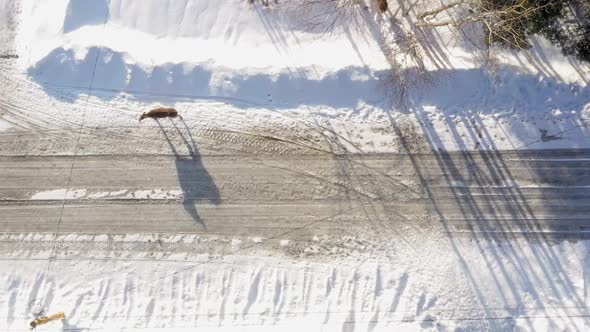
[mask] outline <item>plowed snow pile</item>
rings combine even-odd
[[[196,328],[208,331],[268,331],[309,329],[315,331],[422,331],[491,330],[495,331],[584,330],[589,326],[586,290],[589,272],[588,243],[534,244],[524,240],[473,245],[470,240],[433,241],[426,238],[420,241],[420,248],[409,249],[402,241],[378,244],[356,238],[320,238],[310,244],[279,241],[272,254],[268,249],[269,239],[252,238],[244,241],[219,238],[210,239],[191,236],[59,236],[51,275],[45,276],[52,237],[40,235],[18,236],[3,235],[2,240],[2,273],[0,277],[0,321],[11,331],[24,331],[41,299],[46,314],[62,311],[66,312],[66,320],[41,327],[40,331],[158,331],[163,330],[192,331]],[[6,251],[10,246],[21,247],[18,251]],[[259,248],[247,255],[249,249]]]
[[[95,1],[90,4],[85,1],[30,1],[24,10],[22,32],[19,36],[20,54],[24,54],[21,65],[35,81],[50,87],[62,86],[75,89],[120,92],[198,97],[225,97],[266,104],[270,107],[296,109],[321,106],[330,109],[341,108],[372,107],[382,99],[376,85],[378,72],[388,67],[376,42],[366,39],[350,40],[306,32],[304,23],[295,19],[299,12],[290,7],[279,10],[250,5],[245,1],[190,0],[184,1],[139,1]]]
[[[226,128],[264,127],[268,130],[280,127],[283,133],[297,135],[298,129],[327,124],[345,138],[340,143],[355,152],[400,151],[400,134],[418,142],[411,149],[421,152],[435,147],[449,150],[582,147],[589,147],[584,111],[590,98],[588,86],[589,68],[563,56],[543,40],[536,40],[534,50],[523,53],[498,52],[493,71],[482,69],[479,54],[460,42],[448,31],[440,28],[425,46],[425,64],[430,70],[428,82],[411,90],[409,100],[402,108],[393,92],[400,83],[391,76],[384,49],[403,32],[400,16],[392,17],[397,8],[392,4],[391,13],[377,14],[373,3],[354,20],[345,20],[328,33],[325,26],[315,27],[314,14],[292,2],[279,1],[267,7],[244,1],[190,0],[131,0],[121,1],[45,0],[22,2],[15,48],[19,58],[10,63],[10,89],[64,109],[67,114],[54,111],[52,116],[94,126],[134,125],[138,112],[156,104],[177,105],[191,123]],[[91,101],[101,109],[73,113],[68,110],[75,106],[84,111],[84,101]],[[247,118],[232,124],[219,119],[230,119],[247,110]],[[39,108],[31,101],[14,101],[23,109]],[[393,130],[401,124],[402,132]]]

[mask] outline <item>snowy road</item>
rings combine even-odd
[[[389,234],[409,228],[419,231],[435,229],[444,232],[517,232],[548,231],[575,235],[590,228],[590,151],[562,151],[525,152],[475,152],[444,155],[335,155],[238,156],[77,156],[49,157],[0,157],[0,226],[4,232],[48,232],[104,234],[143,233],[192,233],[213,235],[277,237],[302,240],[322,234],[343,235],[365,234],[370,237]]]

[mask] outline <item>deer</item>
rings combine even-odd
[[[388,4],[387,0],[378,0],[379,9],[381,13],[385,13],[386,12],[388,8]]]
[[[37,326],[49,323],[49,322],[62,319],[61,320],[65,319],[65,315],[64,312],[58,312],[58,313],[48,316],[44,316],[38,317],[31,322],[30,325],[31,330],[36,329]]]
[[[179,117],[181,120],[182,118],[174,108],[169,108],[159,107],[161,108],[156,108],[142,114],[139,120],[140,121],[141,121],[146,118],[153,118],[151,119],[170,117],[172,118]]]

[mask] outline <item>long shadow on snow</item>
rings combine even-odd
[[[175,122],[171,121],[172,127],[167,128],[161,125],[160,120],[156,119],[157,123],[161,130],[175,157],[175,163],[178,180],[183,196],[183,207],[195,222],[201,224],[206,230],[207,226],[205,222],[200,216],[195,205],[200,201],[206,200],[213,204],[218,205],[220,202],[220,193],[211,176],[206,169],[199,155],[197,147],[188,127],[185,122],[181,120],[184,128],[179,128]],[[188,151],[188,155],[183,155],[178,152],[179,148],[176,145],[178,141],[174,139],[173,135],[179,137],[181,141]],[[166,129],[173,129],[173,133],[168,133]]]
[[[520,109],[527,110],[533,109],[542,111],[552,109],[559,109],[563,111],[575,110],[580,111],[590,98],[590,86],[563,83],[554,78],[543,77],[519,72],[507,67],[498,71],[496,76],[491,75],[482,69],[444,70],[435,71],[431,73],[434,84],[430,87],[409,93],[410,103],[413,109],[429,106],[435,106],[438,110],[442,110],[446,113],[459,114],[471,112],[486,114]]]
[[[524,151],[505,152],[477,150],[455,153],[435,152],[437,163],[445,176],[435,181],[425,181],[426,195],[439,220],[447,232],[468,277],[477,285],[477,275],[488,274],[495,283],[488,285],[501,297],[504,307],[515,315],[523,314],[518,311],[526,305],[523,299],[525,293],[536,306],[543,309],[547,304],[547,296],[558,301],[571,302],[585,314],[589,314],[582,299],[575,289],[575,283],[565,271],[553,245],[565,238],[579,239],[584,237],[576,232],[580,230],[579,223],[589,211],[584,202],[587,190],[582,189],[567,189],[572,184],[584,185],[590,182],[590,174],[587,161],[571,162],[563,165],[548,161],[546,152]],[[481,251],[481,256],[490,270],[473,271],[463,260],[459,243],[455,235],[457,231],[463,231]],[[484,292],[474,287],[487,317],[494,317]],[[512,233],[531,242],[530,251],[523,250],[518,243],[511,242]],[[433,129],[422,127],[435,147],[439,138],[438,133]],[[464,140],[449,120],[450,132],[457,141]],[[566,152],[565,157],[587,156],[588,151]],[[569,325],[574,324],[569,317],[558,317],[551,319]],[[419,161],[413,164],[419,175],[426,172]],[[491,327],[512,328],[509,322],[504,325],[496,325]],[[531,187],[522,187],[521,183],[533,183]],[[473,129],[469,134],[474,138],[478,134]],[[424,119],[424,114],[416,112],[417,117]],[[523,292],[532,285],[538,285],[533,289]],[[491,135],[484,130],[483,136]]]
[[[481,114],[517,110],[521,107],[544,110],[555,109],[580,111],[590,96],[590,87],[561,83],[555,79],[520,73],[505,67],[499,74],[499,81],[495,81],[482,70],[440,70],[433,73],[434,87],[411,95],[405,112],[415,115],[432,150],[432,155],[422,155],[414,153],[412,141],[404,139],[407,135],[394,118],[390,117],[391,125],[419,181],[425,203],[423,212],[434,219],[446,235],[449,248],[455,255],[460,269],[471,286],[478,305],[473,309],[481,311],[482,320],[472,322],[467,329],[484,330],[514,330],[518,328],[514,320],[498,320],[498,308],[502,316],[506,310],[511,316],[527,315],[526,304],[541,309],[557,305],[571,305],[579,310],[575,312],[585,317],[589,314],[582,295],[576,291],[576,280],[566,273],[559,250],[555,245],[567,238],[580,239],[578,222],[583,221],[589,210],[586,203],[587,189],[570,190],[566,187],[577,181],[577,185],[590,183],[587,157],[570,164],[553,164],[550,169],[547,161],[530,161],[536,158],[543,159],[543,152],[528,152],[468,151],[452,153],[438,151],[442,138],[437,129],[424,125],[428,123],[428,107],[435,107],[447,117],[452,114],[469,114],[483,131],[479,134],[474,128],[467,134],[476,142],[481,135],[492,141],[482,122]],[[447,118],[447,126],[457,145],[465,147],[467,139],[462,137],[454,121]],[[385,40],[374,19],[365,15],[365,20],[375,41]],[[483,263],[473,266],[465,254],[470,248],[479,249]],[[549,324],[573,326],[573,319],[567,316],[548,317]],[[528,181],[541,186],[530,189],[519,186]],[[574,152],[571,157],[587,156],[588,151]],[[514,241],[513,236],[521,238],[527,245]],[[531,320],[524,322],[529,329],[534,329]],[[561,189],[547,189],[547,185],[561,186]],[[480,282],[488,280],[493,281],[486,286]],[[531,96],[523,101],[522,95]]]

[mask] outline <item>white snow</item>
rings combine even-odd
[[[33,200],[62,200],[64,199],[69,200],[78,199],[86,195],[86,189],[76,189],[72,190],[64,189],[55,189],[57,190],[45,191],[36,193],[30,198]]]
[[[141,190],[129,193],[124,198],[131,199],[174,199],[181,198],[184,193],[180,190],[162,190],[164,189],[159,189],[145,190]]]
[[[35,200],[60,200],[64,199],[68,200],[87,199],[107,199],[111,198],[138,199],[151,199],[155,200],[164,199],[177,199],[182,198],[183,194],[181,190],[166,190],[159,188],[153,189],[146,189],[129,192],[125,190],[109,192],[105,192],[99,191],[95,192],[88,189],[59,189],[48,191],[39,192],[32,195],[30,199]]]
[[[0,132],[7,131],[7,130],[15,127],[10,124],[10,123],[1,119],[0,120]]]
[[[422,151],[434,148],[445,150],[590,147],[586,125],[590,92],[586,84],[590,77],[590,67],[560,55],[559,50],[542,40],[535,40],[533,49],[525,53],[498,52],[494,73],[484,70],[476,54],[455,40],[453,35],[444,29],[437,30],[441,58],[425,58],[426,65],[431,69],[429,82],[411,92],[408,112],[399,112],[390,92],[395,86],[388,74],[388,63],[378,43],[391,37],[373,38],[371,31],[387,31],[388,21],[366,12],[369,29],[348,26],[329,35],[310,28],[305,12],[288,1],[266,8],[258,3],[251,5],[246,1],[188,0],[138,0],[114,1],[49,0],[23,1],[14,45],[19,57],[9,72],[0,72],[12,81],[9,87],[22,110],[37,110],[42,105],[54,104],[53,116],[68,122],[100,127],[136,124],[137,114],[161,102],[181,109],[189,124],[245,130],[252,126],[298,133],[320,123],[331,126],[339,133],[354,133],[341,144],[354,152],[394,152],[402,150],[394,127],[400,127],[418,141],[411,149]],[[82,102],[90,90],[92,108]],[[61,92],[71,96],[75,101],[59,98]],[[43,112],[28,114],[44,120]],[[72,112],[73,107],[85,111]],[[115,114],[107,109],[121,110]]]
[[[347,255],[337,263],[301,262],[288,256],[289,251],[256,257],[236,254],[220,256],[208,254],[210,250],[223,245],[252,246],[218,238],[208,245],[205,239],[193,236],[158,237],[148,236],[111,236],[105,238],[61,234],[51,274],[45,277],[47,251],[42,250],[44,241],[52,239],[50,235],[21,237],[5,235],[1,239],[38,244],[40,250],[27,250],[15,253],[2,252],[3,272],[0,276],[0,314],[4,327],[17,332],[27,327],[36,300],[45,289],[44,313],[65,311],[67,320],[43,326],[43,331],[60,331],[64,329],[120,330],[135,331],[168,329],[181,330],[197,327],[209,331],[308,328],[314,330],[426,330],[560,330],[567,329],[584,330],[588,328],[586,297],[589,241],[550,243],[537,243],[525,240],[489,242],[480,238],[477,246],[470,244],[471,240],[423,238],[410,260],[400,243],[377,244],[364,241],[366,245],[379,247],[388,257],[378,258],[359,248],[342,248]],[[165,247],[175,243],[202,244],[191,250],[168,252]],[[129,246],[116,252],[109,250],[116,239]],[[82,245],[85,251],[77,252],[77,245]]]
[[[127,190],[119,190],[121,191],[107,192],[93,192],[87,195],[88,198],[93,199],[98,199],[110,197],[119,197],[127,193]]]
[[[368,29],[341,29],[330,35],[312,29],[304,23],[304,12],[287,4],[264,6],[236,0],[0,0],[0,53],[18,54],[18,59],[0,61],[0,130],[3,135],[17,128],[69,131],[73,128],[148,128],[136,120],[141,111],[162,103],[180,109],[189,127],[241,130],[274,130],[289,138],[312,130],[337,133],[338,144],[352,152],[421,152],[433,149],[460,150],[487,149],[590,148],[588,125],[590,118],[590,67],[565,57],[543,39],[534,40],[534,49],[524,53],[498,52],[493,72],[482,67],[475,54],[442,28],[431,45],[436,54],[426,60],[431,80],[411,91],[405,108],[393,103],[392,82],[380,43],[389,36],[376,37],[374,32],[387,31],[394,21],[368,12]],[[41,328],[46,331],[90,329],[100,331],[224,330],[332,330],[408,331],[415,330],[588,330],[589,241],[489,241],[485,238],[463,239],[433,233],[413,237],[411,249],[395,236],[388,244],[315,237],[308,243],[252,237],[241,239],[206,238],[166,235],[2,235],[0,258],[0,327],[9,330],[26,330],[38,298],[47,312],[65,311],[68,320]],[[135,192],[71,188],[33,193],[31,200],[126,199],[181,199],[181,191],[162,188],[138,188]],[[49,275],[45,275],[49,256],[55,258]],[[7,249],[16,242],[21,247]]]
[[[92,3],[73,0],[45,0],[24,3],[21,40],[39,39],[43,35],[43,43],[30,45],[30,64],[39,63],[50,51],[66,46],[65,50],[73,50],[76,60],[82,60],[87,54],[87,50],[97,46],[111,50],[112,54],[123,55],[125,63],[138,63],[147,67],[180,63],[211,63],[215,66],[249,70],[260,67],[259,72],[268,72],[268,68],[285,69],[289,66],[337,69],[362,64],[357,54],[348,40],[340,38],[329,38],[329,42],[319,41],[317,36],[297,29],[299,12],[294,7],[281,10],[267,10],[257,6],[251,6],[246,1],[220,2],[216,0],[132,0],[96,1]],[[367,46],[377,47],[376,43],[366,39],[359,48],[362,52],[371,53]],[[326,45],[340,56],[334,57],[324,52]],[[385,58],[381,57],[381,67],[386,68]],[[238,57],[235,53],[235,49],[241,49]],[[367,56],[374,64],[375,59]],[[46,16],[48,12],[56,14]]]

